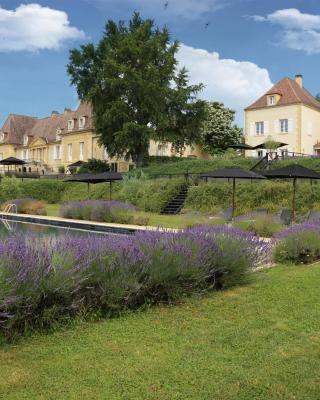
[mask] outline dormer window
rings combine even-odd
[[[28,141],[29,139],[28,135],[25,134],[23,137],[23,145],[26,146],[28,145]]]
[[[83,116],[84,117],[80,117],[79,120],[79,129],[83,129],[85,126],[85,117]]]
[[[269,96],[268,99],[268,105],[273,106],[271,105],[275,105],[275,96],[273,95],[271,96]]]
[[[3,142],[5,138],[5,134],[2,132],[0,135],[0,141]]]
[[[73,130],[74,126],[74,121],[75,120],[72,119],[68,120],[68,131],[69,131]]]
[[[56,141],[60,141],[61,140],[61,136],[60,136],[62,132],[62,131],[59,127],[56,131]]]

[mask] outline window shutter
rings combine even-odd
[[[255,132],[254,131],[255,126],[254,122],[251,122],[250,125],[250,136],[254,136]]]
[[[290,134],[293,130],[293,119],[288,119],[288,131]]]
[[[274,121],[274,133],[278,133],[280,131],[279,126],[279,121],[278,119]]]
[[[265,134],[269,134],[269,121],[264,121],[264,132]]]

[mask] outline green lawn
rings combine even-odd
[[[205,297],[188,299],[181,305],[169,307],[158,307],[141,312],[131,313],[120,318],[96,323],[80,323],[74,327],[45,336],[34,336],[14,346],[3,347],[0,351],[0,398],[8,400],[107,399],[120,400],[181,400],[223,400],[283,399],[308,400],[319,399],[320,375],[320,298],[319,293],[320,265],[315,266],[281,267],[254,274],[253,282],[248,286],[223,292],[213,293]]]
[[[224,221],[219,219],[209,220],[208,216],[200,215],[184,214],[172,215],[161,215],[152,213],[140,212],[136,212],[137,215],[145,216],[149,216],[149,226],[160,226],[166,228],[183,228],[192,225],[196,224],[213,223],[224,223]],[[58,213],[60,205],[56,204],[48,204],[47,207],[47,216],[58,216]]]

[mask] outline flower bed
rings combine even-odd
[[[91,200],[86,201],[72,202],[64,204],[59,211],[60,216],[66,218],[88,220],[102,222],[121,223],[126,224],[147,225],[148,221],[147,217],[138,216],[134,215],[135,207],[131,204],[115,201]]]
[[[0,332],[8,337],[34,329],[46,329],[78,315],[92,314],[102,316],[110,316],[124,309],[134,309],[146,304],[164,302],[172,302],[192,293],[202,293],[208,290],[226,288],[244,282],[249,269],[265,261],[269,248],[267,244],[248,232],[222,226],[203,226],[184,230],[176,234],[167,232],[140,232],[131,236],[104,236],[85,237],[55,236],[44,238],[22,235],[10,237],[0,243]]]
[[[22,214],[41,215],[45,215],[47,214],[46,209],[46,204],[48,204],[44,201],[37,200],[32,198],[20,198],[8,201],[1,206],[1,211],[5,210],[6,206],[9,204],[15,204],[17,208],[17,212]]]
[[[274,236],[274,246],[273,257],[276,262],[290,263],[301,264],[299,263],[305,264],[320,260],[320,220],[314,220],[314,221],[302,223],[291,227],[280,232]]]

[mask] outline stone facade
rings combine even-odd
[[[126,172],[135,166],[132,162],[121,159],[110,158],[106,149],[99,145],[98,138],[93,128],[92,119],[92,112],[90,106],[82,102],[75,111],[66,108],[63,113],[53,112],[50,117],[39,119],[35,117],[24,116],[12,114],[8,117],[0,131],[0,160],[12,156],[29,162],[23,167],[18,167],[23,172],[36,172],[42,174],[57,173],[63,169],[67,170],[69,165],[79,161],[85,161],[94,158],[106,161],[113,171]],[[170,143],[164,144],[150,140],[149,155],[170,156],[175,155],[171,148]],[[199,146],[187,146],[182,157],[210,158]]]
[[[278,149],[278,153],[282,153],[295,154],[300,153],[309,155],[320,154],[320,150],[316,145],[320,140],[320,104],[303,86],[303,80],[301,75],[297,75],[294,80],[285,77],[254,103],[245,109],[245,142],[251,146],[255,146],[261,144],[270,138],[275,141],[288,144]],[[245,152],[249,156],[260,156],[265,155],[266,150],[257,150],[256,152],[250,151]]]

